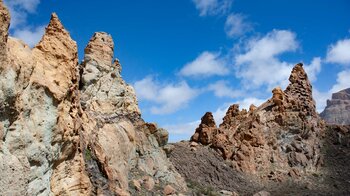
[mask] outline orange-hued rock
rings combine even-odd
[[[291,176],[302,171],[315,171],[322,161],[320,154],[320,149],[321,139],[324,133],[325,126],[323,122],[316,113],[315,103],[312,97],[312,88],[302,64],[297,64],[293,69],[290,78],[290,83],[284,92],[278,87],[273,90],[272,98],[267,101],[258,107],[251,106],[249,111],[244,110],[240,110],[237,104],[230,106],[219,128],[214,127],[206,128],[205,123],[201,122],[191,140],[207,145],[216,150],[223,158],[232,162],[233,167],[246,173],[257,174],[264,178],[269,178],[275,180],[283,180],[293,168],[293,172]]]
[[[111,36],[102,32],[95,33],[86,47],[84,61],[79,65],[76,41],[72,40],[68,31],[64,27],[56,14],[52,14],[51,19],[40,42],[32,49],[20,40],[8,36],[10,17],[1,0],[0,3],[0,142],[0,195],[131,195],[135,190],[128,185],[142,176],[149,176],[149,181],[164,184],[170,184],[178,190],[186,192],[186,184],[170,162],[161,146],[166,145],[168,138],[168,132],[154,124],[150,126],[142,120],[135,93],[132,87],[124,82],[121,76],[121,66],[118,59],[113,60],[114,43]],[[150,190],[162,192],[164,187],[157,186]]]
[[[199,126],[196,130],[195,134],[191,137],[191,141],[198,142],[202,143],[202,144],[206,145],[212,142],[213,137],[216,133],[217,129],[212,113],[208,112],[201,118],[201,122]]]

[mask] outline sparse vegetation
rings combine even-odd
[[[214,196],[219,196],[219,195],[213,187],[209,186],[203,186],[198,183],[198,182],[190,180],[188,180],[186,181],[188,188],[190,188],[192,190],[195,195],[199,195]]]

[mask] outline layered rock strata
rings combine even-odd
[[[229,107],[221,125],[217,127],[214,122],[211,113],[206,113],[191,140],[205,145],[209,145],[220,153],[223,158],[231,162],[232,166],[237,169],[252,174],[257,174],[263,178],[269,178],[275,180],[283,180],[285,176],[299,177],[304,172],[315,171],[322,163],[322,158],[320,155],[321,139],[324,133],[324,124],[317,114],[315,107],[315,103],[312,97],[312,87],[304,70],[302,64],[297,64],[293,69],[289,79],[290,83],[284,92],[278,87],[272,90],[272,98],[267,101],[257,108],[252,105],[249,111],[245,110],[239,110],[239,105],[235,104]]]
[[[327,100],[327,105],[325,109],[320,115],[327,123],[331,124],[346,125],[350,125],[350,88],[346,89],[345,89],[333,94],[331,100]]]
[[[103,33],[95,33],[85,50],[84,63],[78,64],[77,46],[63,26],[56,14],[52,14],[50,22],[40,42],[33,49],[19,40],[8,36],[10,17],[8,11],[0,0],[0,142],[0,195],[144,195],[150,192],[163,192],[163,188],[169,185],[174,188],[174,192],[183,192],[187,190],[184,181],[171,164],[162,148],[167,143],[168,135],[167,131],[152,123],[146,123],[142,120],[135,93],[132,87],[124,82],[121,76],[121,67],[118,60],[113,60],[114,43],[110,35]],[[150,182],[155,184],[149,187]],[[135,187],[135,183],[141,186]]]

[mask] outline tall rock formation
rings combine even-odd
[[[315,103],[312,97],[312,87],[304,70],[302,64],[297,64],[293,69],[289,79],[290,83],[284,92],[278,87],[272,90],[273,97],[258,107],[252,106],[249,111],[244,110],[240,111],[237,104],[232,105],[228,110],[222,124],[217,128],[214,123],[211,127],[210,137],[205,134],[198,134],[202,127],[207,127],[207,122],[202,121],[191,140],[206,145],[208,144],[219,152],[224,159],[231,161],[232,165],[239,170],[253,174],[257,174],[263,178],[268,178],[276,180],[281,180],[288,175],[296,177],[302,173],[310,171],[315,171],[322,163],[322,159],[320,153],[321,138],[324,133],[324,125],[322,120],[318,116],[315,109]]]
[[[349,125],[350,125],[350,88],[339,91],[339,92],[332,94],[332,98],[331,100],[327,100],[327,105],[325,109],[320,115],[328,124]]]
[[[7,10],[0,0],[0,141],[0,195],[144,195],[150,192],[161,193],[166,185],[171,185],[178,192],[186,192],[186,186],[181,176],[176,172],[162,148],[167,142],[167,132],[151,123],[145,123],[142,119],[133,88],[124,82],[121,76],[121,67],[118,60],[113,61],[114,44],[111,36],[105,33],[95,33],[85,50],[85,57],[82,65],[78,64],[77,46],[63,26],[56,14],[52,14],[51,19],[40,42],[32,49],[20,40],[8,36],[10,17]]]

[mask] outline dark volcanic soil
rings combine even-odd
[[[240,195],[252,195],[262,190],[268,191],[273,195],[350,195],[350,126],[343,127],[335,126],[328,126],[322,149],[322,153],[324,158],[324,165],[320,170],[296,180],[287,177],[283,182],[278,182],[270,180],[262,180],[252,176],[246,175],[230,167],[228,162],[224,161],[215,151],[207,146],[198,145],[195,150],[191,150],[189,142],[181,142],[174,144],[175,148],[169,155],[170,159],[179,173],[185,177],[189,186],[192,190],[194,195],[201,195],[198,193],[204,193],[208,195],[212,195],[221,190],[235,191]]]

